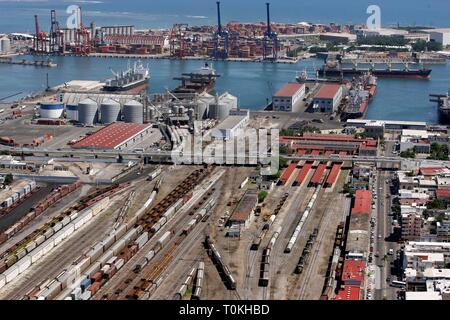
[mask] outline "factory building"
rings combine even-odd
[[[250,220],[258,203],[258,197],[256,191],[252,190],[248,190],[244,195],[230,217],[228,223],[231,227],[235,226],[239,228],[245,228]]]
[[[248,125],[250,118],[250,114],[249,110],[241,110],[237,111],[231,111],[229,116],[211,131],[210,136],[217,139],[229,140],[235,137],[236,130],[240,129],[244,129]]]
[[[401,130],[405,129],[418,130],[426,130],[427,126],[426,122],[414,121],[389,120],[377,120],[384,123],[386,130]],[[346,127],[364,128],[369,123],[374,120],[354,119],[349,119],[346,123]]]
[[[72,148],[81,149],[118,150],[122,150],[127,149],[140,142],[150,135],[152,126],[150,125],[130,123],[113,123],[97,131],[91,135],[86,137],[72,145]]]
[[[273,111],[296,111],[295,108],[303,98],[305,95],[305,84],[295,83],[288,83],[281,88],[273,97]]]
[[[343,89],[341,85],[331,84],[326,84],[321,87],[319,91],[314,98],[313,105],[314,112],[332,113],[336,111],[338,107],[341,102],[343,95]]]
[[[381,121],[374,120],[367,123],[366,122],[365,128],[365,132],[368,137],[375,138],[381,138],[384,136],[385,130],[385,123]]]
[[[450,46],[450,28],[447,28],[443,29],[436,29],[428,30],[428,31],[430,35],[430,40],[433,41],[437,42],[441,44],[445,47]]]

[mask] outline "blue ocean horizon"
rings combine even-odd
[[[215,0],[133,0],[129,1],[117,0],[100,0],[96,1],[82,0],[0,0],[0,33],[17,32],[34,32],[34,14],[39,15],[41,27],[44,31],[49,28],[50,10],[55,8],[61,24],[65,24],[68,14],[65,9],[72,4],[82,6],[85,24],[95,21],[99,25],[118,24],[134,24],[138,29],[151,28],[169,28],[174,23],[188,23],[192,25],[216,24],[216,11]],[[272,0],[271,5],[271,12],[272,20],[276,22],[295,23],[304,21],[319,23],[365,23],[368,16],[366,12],[368,5],[378,5],[381,9],[382,26],[400,25],[442,27],[450,27],[450,20],[447,15],[450,10],[450,1],[444,0],[401,0],[397,1],[387,0],[344,0],[336,1],[332,0],[312,1],[284,0]],[[222,18],[225,23],[232,21],[255,22],[265,21],[265,8],[264,3],[268,0],[222,0]]]

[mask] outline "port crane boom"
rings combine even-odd
[[[229,35],[228,31],[223,28],[221,22],[220,1],[215,2],[217,6],[218,26],[217,31],[214,33],[213,38],[214,45],[213,58],[217,60],[218,59],[227,59],[228,57],[229,50],[228,46],[229,40]],[[221,44],[223,41],[223,48],[221,48]]]

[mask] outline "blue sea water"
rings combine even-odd
[[[95,20],[98,25],[125,23],[134,24],[137,28],[160,27],[169,27],[175,22],[187,22],[191,24],[215,24],[215,0],[137,0],[133,1],[103,0],[99,1],[11,0],[0,0],[0,32],[33,32],[33,14],[40,14],[42,29],[48,28],[48,24],[44,17],[48,18],[50,8],[56,8],[62,22],[65,18],[64,11],[67,6],[73,4],[81,5],[85,13],[85,22]],[[341,0],[337,1],[325,0],[320,1],[272,0],[272,17],[274,21],[287,22],[311,21],[316,22],[360,23],[366,20],[366,9],[369,4],[377,4],[381,7],[383,25],[398,24],[441,26],[450,26],[448,15],[450,11],[450,0],[412,0],[408,1],[378,0]],[[369,107],[367,118],[374,119],[388,119],[419,120],[433,123],[437,122],[436,105],[429,102],[428,93],[444,93],[450,88],[450,65],[433,66],[432,79],[428,81],[401,79],[379,79],[378,94]],[[53,59],[58,64],[58,68],[50,69],[11,65],[0,65],[0,98],[20,92],[24,95],[44,89],[46,85],[46,76],[48,72],[51,86],[75,79],[99,80],[111,77],[110,68],[120,70],[126,68],[127,60],[119,59],[59,57]],[[241,106],[256,109],[261,108],[276,90],[289,81],[295,81],[296,73],[307,67],[320,66],[323,61],[312,59],[294,65],[227,62],[217,62],[213,65],[222,76],[217,83],[218,92],[228,91],[239,98]],[[172,78],[184,72],[189,72],[201,66],[202,61],[149,60],[152,77],[150,83],[150,92],[159,92],[178,85]],[[266,0],[222,0],[223,21],[264,21]]]

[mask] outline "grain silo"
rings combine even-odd
[[[78,106],[76,105],[68,105],[70,104],[66,105],[66,118],[69,120],[74,121],[78,121]]]
[[[143,105],[135,100],[132,100],[124,104],[123,109],[123,120],[128,123],[138,123],[142,124],[143,122]]]
[[[91,126],[95,124],[98,120],[98,103],[93,100],[89,98],[82,100],[78,105],[78,122],[79,122],[87,126]]]
[[[7,36],[0,38],[0,52],[5,53],[7,53],[11,51],[11,47],[10,40]]]
[[[223,120],[228,116],[229,116],[230,110],[238,108],[237,107],[237,98],[233,96],[228,93],[226,93],[220,96],[221,97],[216,96],[214,102],[209,105],[209,110],[208,117],[212,119]]]
[[[64,109],[64,104],[60,102],[44,102],[40,104],[40,116],[41,118],[50,119],[57,119],[61,117],[63,113]]]
[[[106,99],[102,101],[100,108],[100,115],[101,123],[106,124],[114,123],[114,122],[118,121],[121,107],[120,105],[121,104],[116,101],[109,98]]]

